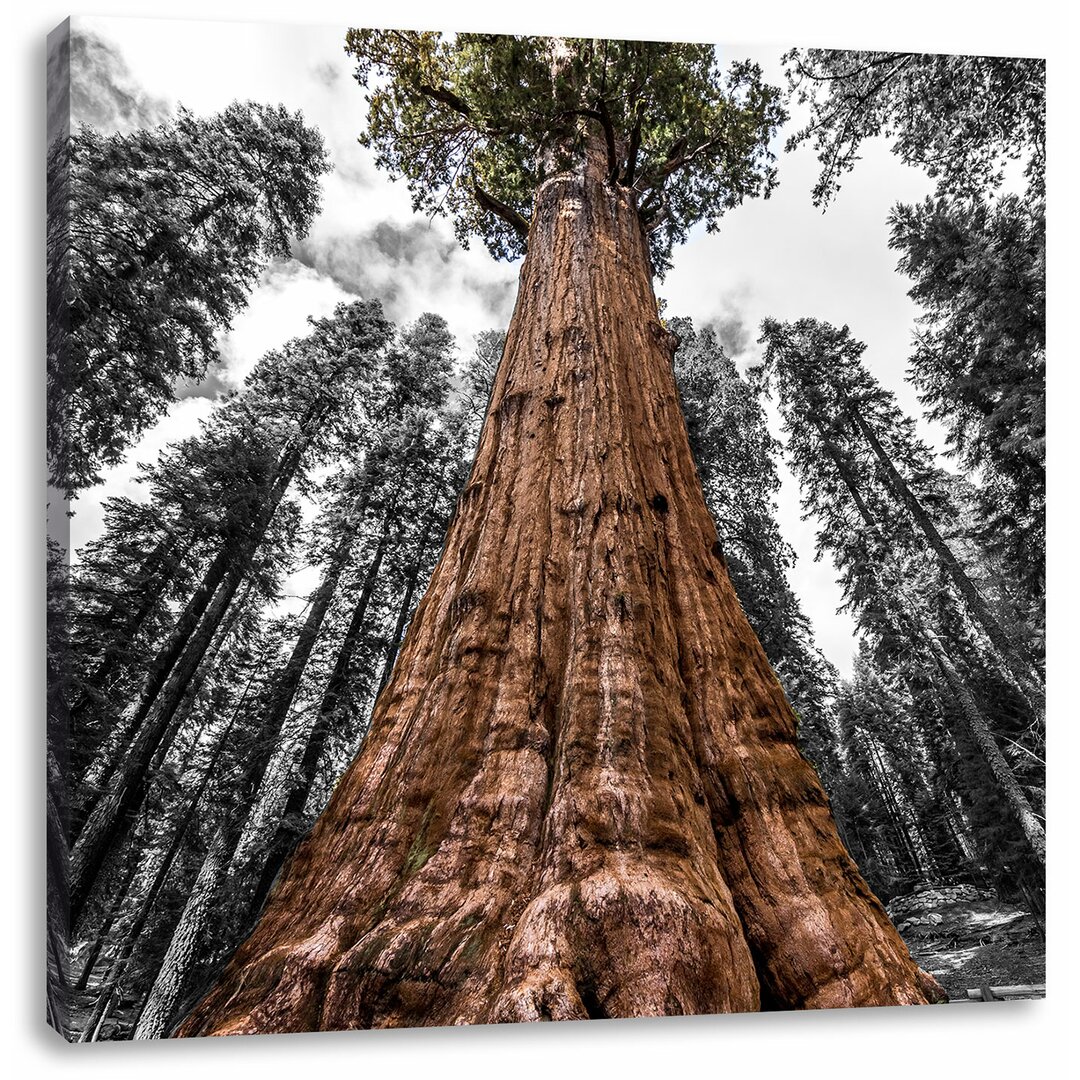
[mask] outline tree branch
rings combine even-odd
[[[601,96],[597,103],[597,115],[603,128],[606,142],[609,174],[608,179],[609,184],[616,184],[619,171],[614,130],[610,115],[605,102]]]
[[[662,181],[675,172],[689,164],[699,156],[719,144],[722,140],[722,136],[717,135],[701,144],[689,153],[685,153],[685,140],[679,140],[672,148],[667,159],[660,169],[658,175]]]
[[[609,182],[614,183],[618,175],[618,166],[615,137],[612,122],[605,103],[603,99],[599,99],[597,109],[577,109],[569,110],[561,115],[568,116],[581,116],[596,120],[601,124],[605,137],[609,176]]]
[[[529,231],[529,221],[515,210],[483,190],[474,179],[473,181],[473,194],[481,208],[496,215],[509,225],[522,240],[527,240]]]
[[[444,87],[438,87],[422,83],[417,85],[418,91],[434,101],[442,103],[462,115],[468,117],[472,117],[472,110],[465,101],[452,91]]]
[[[641,119],[638,115],[631,133],[625,170],[621,181],[623,186],[630,187],[634,182],[637,159],[640,146],[641,132]]]

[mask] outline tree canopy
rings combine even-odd
[[[827,205],[839,190],[842,175],[853,168],[862,142],[882,134],[892,140],[892,150],[906,163],[924,168],[938,183],[939,195],[978,191],[1001,186],[1006,161],[1022,160],[1034,194],[1042,192],[1045,155],[1045,62],[1039,59],[795,48],[784,56],[790,92],[799,104],[810,104],[810,122],[787,139],[788,151],[811,140],[823,168],[813,193],[815,205]]]
[[[914,281],[908,294],[924,309],[910,362],[910,376],[930,417],[946,425],[952,452],[966,470],[981,474],[979,503],[985,538],[1003,551],[1015,575],[1030,597],[1041,599],[1044,578],[1045,528],[1045,224],[1043,200],[1006,195],[992,201],[929,199],[916,206],[897,205],[890,217],[890,246],[902,253],[898,268]]]
[[[237,102],[215,116],[201,119],[182,107],[168,123],[127,134],[104,135],[85,125],[50,149],[48,426],[51,482],[72,494],[99,481],[101,469],[117,463],[125,450],[172,402],[177,378],[200,379],[217,356],[216,336],[244,305],[268,258],[289,256],[292,240],[304,236],[319,209],[319,177],[330,169],[320,134],[284,107]]]
[[[544,180],[568,167],[588,143],[603,148],[609,180],[633,191],[650,236],[655,268],[662,269],[673,244],[683,241],[690,226],[703,219],[713,229],[722,213],[751,196],[768,195],[777,181],[769,140],[785,116],[778,89],[764,83],[758,65],[735,61],[724,74],[710,45],[468,34],[446,38],[435,32],[352,30],[347,35],[346,51],[357,60],[356,79],[367,88],[368,120],[360,142],[376,151],[377,164],[407,181],[417,212],[450,215],[462,244],[478,236],[496,257],[513,258],[524,252],[534,191]]]

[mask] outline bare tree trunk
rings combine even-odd
[[[319,749],[312,753],[320,754],[328,733],[323,722],[333,716],[349,678],[352,664],[366,623],[368,610],[388,547],[390,535],[388,518],[384,523],[376,550],[368,566],[361,591],[335,659],[335,664],[320,703],[319,716],[308,743],[309,750],[315,743],[319,744]],[[318,763],[318,757],[309,763],[305,752],[305,764],[310,764],[312,775],[308,779],[306,767],[301,767],[301,776],[307,778],[309,787],[314,778],[314,770]]]
[[[189,895],[161,966],[134,1029],[133,1039],[156,1039],[166,1034],[205,927],[213,898],[224,869],[227,854],[225,828],[219,828]]]
[[[236,544],[225,544],[207,569],[202,582],[185,607],[169,637],[153,662],[139,705],[128,727],[132,734],[129,747],[104,778],[103,789],[89,804],[79,835],[72,848],[70,864],[71,918],[76,921],[109,852],[126,831],[125,819],[140,802],[154,761],[160,760],[176,730],[172,720],[239,587],[247,575],[253,559],[300,464],[304,448],[302,443],[289,445],[283,452],[264,500],[248,534]],[[305,433],[317,423],[318,417],[309,414],[301,428]]]
[[[1018,647],[1008,636],[989,608],[984,599],[938,531],[933,521],[895,466],[871,427],[856,408],[849,406],[848,413],[856,427],[870,446],[882,469],[886,483],[897,499],[909,512],[963,600],[966,610],[986,636],[1005,669],[1008,680],[1015,683],[1033,716],[1041,716],[1043,691],[1033,667],[1020,656]]]
[[[1031,852],[1041,865],[1045,866],[1046,853],[1044,828],[1019,784],[1011,767],[1001,751],[973,695],[949,658],[938,638],[932,631],[926,630],[927,639],[947,682],[955,695],[969,733],[992,774],[1012,815],[1022,830]]]
[[[957,699],[966,724],[1026,839],[1032,855],[1045,866],[1045,832],[1018,784],[1011,768],[996,743],[968,686],[951,661],[936,634],[917,614],[899,583],[895,581],[894,588],[917,640],[925,641]],[[861,516],[883,550],[887,549],[876,520],[863,500],[831,443],[818,423],[818,432]]]
[[[88,1032],[91,1024],[99,1030],[113,996],[117,980],[123,975],[139,937],[163,887],[195,819],[196,811],[211,780],[216,779],[218,758],[239,718],[251,684],[250,678],[240,701],[233,710],[228,722],[216,739],[213,753],[197,785],[188,797],[171,839],[158,864],[151,884],[139,905],[138,912],[119,955],[110,967],[109,973],[102,981],[97,1005],[81,1041],[93,1040],[97,1036]],[[97,940],[98,952],[110,929],[107,924]],[[88,972],[94,960],[89,960],[84,971]],[[110,919],[116,916],[116,906],[110,913]]]
[[[264,727],[267,732],[275,732],[274,741],[280,743],[286,720],[326,616],[349,558],[355,538],[354,526],[346,526],[347,530],[338,543],[326,568],[319,586],[311,600],[307,615],[298,635],[289,659],[274,679],[274,688],[265,709]]]
[[[71,853],[70,866],[71,919],[77,922],[92,888],[110,852],[116,849],[129,830],[132,814],[142,802],[149,781],[161,764],[179,725],[178,709],[202,660],[219,630],[243,576],[242,569],[236,569],[222,583],[204,619],[166,681],[102,796],[86,819]],[[223,638],[231,628],[231,619],[224,628]]]
[[[307,740],[296,778],[291,781],[291,788],[274,834],[266,849],[265,861],[251,901],[251,912],[257,913],[284,863],[303,831],[298,826],[316,779],[318,768],[336,717],[341,694],[345,688],[353,658],[366,622],[367,613],[387,549],[390,535],[389,514],[384,522],[378,545],[366,571],[364,581],[348,627],[335,659],[335,665],[321,700],[318,714]]]
[[[99,663],[87,681],[95,690],[104,691],[108,685],[124,668],[122,657],[123,650],[133,642],[152,613],[160,606],[176,568],[182,560],[184,553],[175,553],[176,537],[167,532],[143,562],[132,584],[141,593],[141,599],[135,611],[128,612],[119,601],[113,604],[103,623],[111,629],[111,641],[106,645]],[[75,729],[85,727],[86,717],[95,711],[95,701],[91,692],[84,688],[71,707],[72,724]],[[95,748],[99,756],[104,751],[100,745]]]
[[[85,990],[104,946],[110,939],[113,925],[121,913],[131,887],[139,871],[144,845],[141,841],[146,829],[154,826],[161,827],[159,822],[148,821],[145,813],[143,817],[144,829],[137,833],[127,850],[127,865],[122,879],[114,891],[105,917],[94,936],[80,975],[74,987],[74,992],[81,992]],[[207,714],[191,742],[178,770],[178,775],[183,776],[197,751],[211,717]],[[190,803],[174,833],[174,842],[179,844],[189,823],[195,803]],[[196,802],[214,769],[215,756],[208,766],[194,798]],[[224,739],[217,740],[219,750]],[[226,730],[230,730],[236,714]]]
[[[102,1025],[119,987],[143,930],[172,868],[183,839],[192,820],[197,797],[190,804],[183,821],[177,830],[155,873],[154,877],[139,905],[137,913],[120,950],[99,986],[97,1002],[84,1028],[80,1041],[96,1041]]]
[[[436,487],[426,512],[416,550],[415,558],[409,569],[409,575],[399,607],[397,619],[388,649],[378,687],[377,694],[381,693],[389,681],[403,638],[406,626],[413,611],[413,602],[421,570],[427,554],[432,532],[436,524],[437,508],[440,493]]]
[[[929,877],[930,866],[928,852],[924,841],[918,833],[918,825],[913,820],[913,814],[894,785],[889,768],[876,741],[863,731],[863,741],[874,778],[890,819],[892,829],[910,865],[915,879]]]
[[[301,453],[295,445],[285,451],[259,513],[247,533],[237,541],[226,542],[208,566],[199,585],[182,610],[167,639],[152,662],[138,706],[129,720],[123,721],[133,745],[144,738],[143,728],[150,713],[156,709],[161,714],[161,696],[167,693],[170,680],[192,646],[209,628],[211,635],[223,615],[224,609],[207,617],[208,608],[225,592],[234,591],[250,567],[251,561],[265,535],[298,467]],[[96,782],[108,786],[115,774],[128,764],[128,755],[121,754],[111,759]],[[86,815],[88,819],[96,810],[97,799],[90,801]],[[173,679],[174,692],[178,680]]]
[[[728,581],[690,451],[672,372],[673,338],[658,322],[643,230],[626,192],[608,187],[602,151],[582,173],[556,176],[539,187],[516,308],[471,477],[364,744],[310,836],[286,865],[255,931],[238,950],[219,983],[188,1016],[178,1034],[192,1035],[753,1010],[766,1003],[789,1008],[906,1003],[940,999],[941,991],[917,966],[839,840],[820,782],[796,747],[796,720]]]
[[[139,860],[133,851],[130,863],[121,882],[114,892],[104,919],[92,942],[78,979],[73,988],[73,992],[80,993],[86,989],[104,946],[109,939],[113,927],[121,912],[139,868]]]

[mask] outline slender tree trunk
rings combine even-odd
[[[886,483],[897,500],[907,509],[960,595],[969,614],[986,635],[1005,668],[1008,676],[1021,692],[1033,716],[1041,715],[1042,689],[1031,665],[1021,658],[1017,645],[1010,639],[961,565],[938,531],[933,521],[897,469],[872,428],[857,409],[849,407],[848,413],[856,427],[870,446],[882,469]]]
[[[399,608],[394,630],[389,645],[377,691],[377,695],[381,693],[388,682],[402,642],[405,629],[413,610],[413,603],[421,569],[424,564],[437,516],[437,507],[440,493],[437,486],[426,513],[417,546],[415,559],[409,569],[409,575]]]
[[[209,784],[217,775],[217,763],[221,751],[226,745],[240,715],[251,684],[250,678],[240,702],[233,710],[228,722],[216,740],[214,751],[195,789],[189,795],[171,839],[154,874],[153,880],[139,906],[137,915],[119,955],[110,968],[109,974],[102,982],[97,1006],[87,1027],[94,1026],[99,1028],[113,996],[117,980],[124,972],[132,952],[195,819],[196,812]],[[98,949],[108,933],[107,927],[98,938]]]
[[[159,759],[175,731],[173,720],[189,684],[218,629],[241,582],[245,579],[252,561],[299,466],[304,448],[295,444],[284,451],[267,494],[249,534],[240,541],[238,549],[227,543],[215,558],[154,664],[140,703],[130,727],[133,734],[128,751],[121,756],[105,782],[101,794],[90,803],[70,859],[72,920],[77,918],[109,851],[124,831],[123,819],[141,800],[152,762]]]
[[[349,681],[352,664],[366,624],[368,611],[388,547],[390,533],[388,517],[384,522],[378,545],[368,566],[359,596],[335,659],[335,664],[320,703],[319,716],[308,743],[309,749],[316,743],[320,744],[318,750],[313,752],[320,754],[328,732],[322,722],[332,719],[341,696]],[[312,765],[312,781],[317,758]],[[302,767],[300,776],[307,776]]]
[[[211,909],[211,904],[224,868],[227,855],[225,829],[220,827],[217,832],[186,902],[181,918],[171,938],[169,947],[134,1029],[133,1039],[156,1039],[165,1035],[184,986]]]
[[[227,547],[221,550],[208,567],[201,582],[179,615],[169,636],[152,663],[138,705],[130,715],[121,719],[122,731],[121,746],[130,746],[140,736],[140,729],[166,685],[170,675],[199,626],[201,620],[228,572],[233,552]],[[93,786],[88,798],[86,816],[93,812],[95,804],[94,793],[106,788],[116,772],[122,768],[127,754],[121,752],[103,756],[95,768],[88,775]]]
[[[104,789],[104,778],[112,776],[138,734],[133,716],[129,716],[108,738],[99,749],[97,757],[83,779],[83,806],[90,805],[93,797]],[[197,698],[208,675],[214,658],[220,650],[228,635],[227,631],[218,633],[209,657],[200,670],[199,674],[188,686],[181,704],[174,715],[173,725],[177,726]],[[158,767],[160,757],[168,750],[172,736],[172,732],[163,739],[152,768]],[[226,626],[231,627],[243,606],[244,600],[234,605]],[[81,819],[78,824],[79,831],[85,822]]]
[[[170,944],[169,950],[146,1003],[134,1038],[156,1038],[165,1032],[181,995],[205,926],[208,912],[223,878],[235,861],[247,815],[239,812],[233,820],[219,828]],[[285,719],[355,541],[355,526],[348,526],[332,555],[288,662],[275,681],[275,689],[265,710],[262,738],[248,760],[246,786],[256,794],[261,787],[275,749],[280,745]],[[385,548],[387,533],[385,527],[377,555],[368,573],[360,606],[366,610]],[[243,897],[233,897],[231,903],[240,905]]]
[[[147,716],[156,705],[167,683],[196,634],[207,628],[207,622],[204,617],[212,601],[221,595],[222,583],[234,579],[233,590],[247,571],[297,470],[302,452],[298,447],[293,446],[285,450],[256,519],[239,539],[227,541],[208,566],[199,585],[184,607],[166,641],[153,661],[137,708],[126,726],[135,739]],[[106,785],[113,777],[108,770],[98,781]],[[119,755],[112,768],[119,768],[125,759]]]
[[[192,636],[228,570],[230,551],[224,547],[209,565],[200,583],[177,618],[172,630],[151,664],[137,707],[128,715],[120,718],[120,747],[130,746],[139,734],[139,729],[164,686],[173,668]],[[125,752],[101,754],[88,772],[84,819],[94,810],[95,795],[108,785],[114,774],[125,762]]]
[[[290,782],[290,790],[273,837],[267,846],[264,864],[251,901],[251,912],[258,912],[282,866],[301,835],[298,827],[316,778],[318,767],[334,724],[340,697],[347,683],[353,658],[366,622],[367,613],[387,549],[390,534],[389,518],[387,514],[376,550],[369,564],[360,593],[344,638],[339,648],[332,673],[322,698],[318,714],[307,740],[296,778]]]
[[[411,623],[392,677],[376,704],[368,737],[314,829],[283,870],[258,926],[178,1032],[183,1035],[713,1012],[751,1009],[925,1002],[942,992],[917,966],[840,843],[818,777],[796,749],[796,720],[728,581],[690,452],[672,372],[673,339],[658,322],[643,230],[625,191],[608,187],[603,153],[585,172],[552,177],[538,191],[518,299],[474,467],[428,589]]]
[[[74,990],[79,993],[85,990],[105,943],[110,939],[112,928],[122,910],[132,884],[139,871],[142,846],[137,838],[129,847],[128,864],[122,882],[114,890],[106,916],[96,933]],[[191,742],[177,774],[184,775],[199,745],[210,718],[208,713]],[[189,822],[193,804],[189,804],[178,827],[183,833]],[[213,766],[213,760],[208,768],[198,789],[198,795],[201,795]]]
[[[114,893],[104,920],[94,938],[78,979],[73,988],[74,993],[81,993],[86,989],[104,946],[110,937],[112,929],[123,907],[139,868],[139,859],[133,857],[122,881]]]
[[[173,932],[168,952],[145,1007],[152,1009],[141,1034],[136,1033],[136,1038],[155,1038],[168,1023],[182,992],[205,927],[208,910],[213,905],[219,922],[229,924],[232,915],[241,914],[247,902],[237,887],[215,904],[221,885],[235,863],[249,816],[247,801],[241,801],[218,829],[180,919]],[[257,740],[247,756],[242,788],[257,795],[264,782],[269,765],[281,742],[282,728],[279,717],[267,715]],[[239,706],[234,713],[234,721],[241,711]]]
[[[163,760],[179,727],[181,718],[178,709],[202,660],[219,630],[224,629],[221,639],[231,630],[232,619],[222,629],[222,621],[232,602],[244,572],[238,568],[223,581],[197,632],[192,638],[144,720],[103,795],[87,817],[71,853],[70,868],[71,918],[76,922],[110,852],[115,850],[129,831],[132,814],[142,802],[148,783]]]
[[[334,551],[318,588],[312,597],[307,614],[287,663],[275,677],[273,690],[265,709],[265,731],[276,732],[274,740],[280,742],[286,719],[328,611],[349,558],[355,538],[354,526],[350,526],[340,540]]]
[[[950,792],[945,807],[945,814],[958,851],[962,860],[977,868],[979,860],[977,852],[972,840],[970,827],[963,815],[962,808],[955,793]]]
[[[917,805],[914,809],[920,829],[933,845],[939,872],[946,876],[976,860],[969,842],[961,839],[961,824],[956,817],[953,797],[942,800],[932,784],[931,777],[942,770],[935,749],[930,744],[925,731],[920,724],[912,732],[914,746],[919,756],[916,762],[918,778],[923,794],[923,812],[919,813]],[[943,859],[948,861],[942,866]]]
[[[109,972],[100,985],[97,1003],[86,1024],[80,1041],[95,1041],[118,989],[131,957],[171,870],[183,839],[192,820],[195,802],[192,802],[181,826],[176,832],[169,848],[162,859],[151,883],[138,907],[137,913],[119,953],[110,967]]]
[[[937,635],[915,612],[899,582],[894,582],[894,588],[912,628],[913,640],[926,642],[957,699],[966,723],[979,750],[1001,790],[1028,843],[1032,855],[1045,866],[1045,833],[1016,780],[1011,768],[998,747],[967,685],[949,658]],[[862,498],[834,448],[819,425],[819,434],[863,520],[884,551],[886,542],[873,515]]]
[[[913,815],[898,793],[891,777],[889,768],[875,740],[864,733],[863,738],[876,783],[891,820],[891,826],[916,878],[929,877],[929,866],[926,847],[922,837],[917,835],[917,827],[913,826]]]
[[[169,555],[176,539],[168,533],[144,560],[134,580],[141,598],[133,612],[119,602],[113,604],[104,622],[110,629],[111,637],[96,668],[87,681],[95,690],[102,691],[121,669],[123,651],[136,637],[151,614],[161,603],[173,572],[181,557],[175,555],[171,561],[172,569],[163,573]],[[92,693],[84,690],[71,707],[73,726],[79,728],[86,714],[94,710],[95,701]]]
[[[948,656],[936,634],[926,629],[927,639],[947,682],[955,695],[969,733],[990,770],[1014,818],[1022,830],[1032,855],[1045,867],[1045,831],[1018,782],[1014,773],[1001,751],[974,697]]]

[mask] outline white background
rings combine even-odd
[[[804,3],[773,0],[732,10],[680,0],[632,11],[613,3],[554,0],[513,10],[486,0],[462,0],[451,6],[427,0],[402,0],[391,7],[317,0],[302,5],[275,0],[193,0],[154,6],[132,2],[73,8],[24,2],[7,12],[3,37],[8,75],[6,156],[0,176],[12,245],[2,265],[5,312],[14,328],[1,399],[6,518],[0,536],[6,593],[0,655],[3,659],[4,795],[0,940],[6,941],[0,987],[3,998],[0,1056],[13,1076],[248,1077],[391,1075],[553,1077],[647,1076],[670,1080],[684,1076],[825,1077],[1059,1077],[1077,1069],[1074,1030],[1080,1022],[1080,972],[1075,940],[1077,810],[1071,775],[1080,750],[1074,701],[1077,595],[1073,554],[1077,492],[1077,335],[1070,324],[1076,297],[1077,169],[1076,21],[1063,4],[1029,0],[1000,2]],[[67,1047],[44,1026],[43,1013],[43,577],[40,469],[43,411],[44,40],[47,32],[69,14],[138,15],[637,37],[1048,56],[1050,63],[1050,597],[1050,879],[1049,1000],[1040,1003],[917,1010],[894,1009],[455,1030],[352,1033],[158,1044]]]

